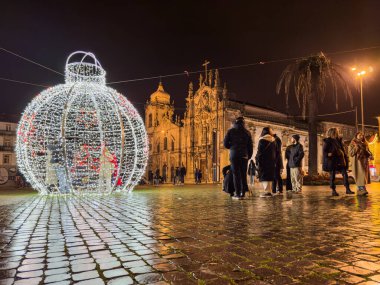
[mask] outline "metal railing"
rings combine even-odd
[[[14,150],[14,146],[0,146],[0,151],[6,151],[13,152]]]
[[[0,136],[3,135],[10,136],[14,136],[16,135],[16,131],[10,131],[4,130],[0,130]]]

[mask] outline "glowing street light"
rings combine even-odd
[[[361,104],[361,114],[362,132],[364,136],[364,113],[363,94],[363,77],[368,73],[373,72],[373,67],[369,66],[367,69],[363,69],[355,67],[353,67],[352,66],[351,71],[356,72],[357,77],[360,79],[360,86]]]

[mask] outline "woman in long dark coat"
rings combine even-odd
[[[256,161],[259,181],[262,183],[264,191],[263,197],[272,197],[271,191],[272,185],[275,175],[275,169],[277,156],[275,138],[273,137],[274,131],[269,127],[264,127],[261,134],[258,144],[258,148],[256,156]]]
[[[370,183],[369,161],[372,156],[371,152],[369,150],[368,145],[362,132],[358,132],[355,136],[351,142],[349,146],[349,152],[351,159],[351,167],[356,184],[358,188],[357,195],[367,195],[368,193],[365,185]]]
[[[348,173],[347,175],[348,163],[349,163],[347,154],[343,146],[342,140],[339,136],[337,128],[330,128],[327,133],[328,138],[324,139],[323,146],[323,171],[329,172],[330,176],[330,187],[332,191],[332,196],[340,196],[336,191],[335,178],[337,172],[341,173],[343,177],[343,183],[346,189],[346,194],[355,194],[349,189]]]

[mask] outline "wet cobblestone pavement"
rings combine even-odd
[[[0,243],[0,284],[52,284],[56,285],[75,284],[158,284],[259,284],[380,284],[380,184],[371,184],[369,197],[345,196],[331,198],[327,187],[305,187],[303,195],[279,196],[271,198],[254,197],[241,201],[232,201],[215,186],[160,187],[153,190],[136,191],[128,196],[48,198],[33,196],[26,200],[0,207],[1,238]]]

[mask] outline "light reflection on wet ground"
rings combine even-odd
[[[371,184],[369,197],[345,196],[331,198],[327,187],[305,187],[303,195],[281,196],[270,198],[252,197],[242,201],[232,201],[216,186],[159,187],[152,190],[136,191],[127,196],[123,196],[48,198],[33,196],[15,203],[0,207],[0,276],[0,284],[163,284],[376,284],[380,281],[380,184]]]

